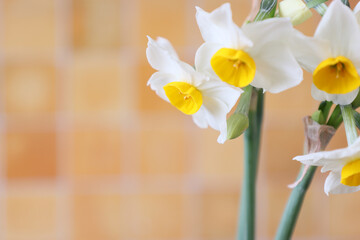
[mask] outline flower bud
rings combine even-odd
[[[308,19],[312,16],[312,12],[310,10],[302,0],[284,0],[279,3],[279,13],[281,17],[289,17],[293,25],[297,25],[302,23]]]
[[[236,112],[230,116],[227,121],[227,139],[234,139],[238,137],[247,129],[249,125],[249,121],[248,117],[244,114],[240,112]]]

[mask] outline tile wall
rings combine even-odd
[[[131,0],[0,0],[0,239],[9,240],[227,240],[234,239],[242,174],[243,139],[239,139],[220,146],[216,141],[218,133],[214,130],[197,128],[189,117],[182,114],[156,96],[145,84],[153,72],[145,57],[146,35],[166,37],[173,43],[182,59],[192,64],[196,49],[202,42],[194,17],[197,5],[209,11],[224,3],[219,0]],[[286,186],[294,180],[300,165],[291,158],[302,153],[303,132],[301,117],[314,112],[318,104],[310,96],[311,75],[306,74],[306,79],[299,87],[277,95],[266,94],[266,105],[258,188],[258,239],[272,239],[289,191]],[[323,185],[326,175],[318,173],[306,199],[294,239],[355,239],[359,236],[360,194],[327,197],[323,192]],[[251,6],[250,0],[231,0],[235,22],[241,25]],[[307,34],[312,35],[319,18],[315,13],[313,18],[298,28]],[[345,137],[342,128],[330,145],[331,149],[346,146]]]

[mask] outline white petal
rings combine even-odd
[[[148,85],[150,85],[151,89],[155,91],[159,97],[160,96],[163,99],[169,102],[164,90],[163,87],[167,84],[174,81],[174,77],[172,74],[160,72],[155,72],[150,78],[148,82]]]
[[[360,29],[358,25],[357,20],[353,12],[339,0],[334,0],[330,5],[318,26],[314,36],[321,39],[325,39],[330,40],[333,57],[340,56],[344,56],[348,58],[353,61],[355,61],[360,57],[356,56],[360,51]]]
[[[360,153],[360,138],[358,138],[353,144],[345,148],[338,149],[330,151],[324,151],[313,153],[308,154],[294,157],[294,160],[296,160],[300,161],[305,164],[315,165],[317,162],[325,160],[325,161],[332,160],[336,160],[348,158],[357,154]],[[320,166],[323,165],[323,162],[319,162],[321,163],[316,166]]]
[[[295,59],[290,50],[285,46],[280,43],[273,42],[265,45],[261,48],[261,52],[258,52],[255,56],[251,54],[256,64],[256,72],[255,77],[251,85],[258,88],[263,88],[263,89],[272,93],[278,93],[285,90],[295,86],[301,82],[303,78],[303,74],[302,70]]]
[[[203,106],[193,115],[193,119],[196,124],[201,128],[205,128],[209,126],[215,129],[220,131],[220,135],[218,139],[218,143],[224,143],[227,137],[227,132],[226,117],[227,115],[236,103],[242,91],[241,89],[230,86],[218,79],[210,79],[209,81],[205,81],[200,84],[198,88],[201,92],[203,96]]]
[[[252,46],[252,42],[246,37],[238,26],[234,23],[232,19],[232,15],[229,3],[226,3],[221,6],[210,13],[205,12],[205,11],[198,7],[196,7],[196,19],[201,33],[204,41],[209,42],[219,43],[226,47],[237,49],[243,49],[241,48]]]
[[[329,41],[325,40],[308,37],[304,35],[300,32],[296,30],[293,30],[294,34],[293,33],[289,41],[289,45],[292,52],[299,63],[305,70],[311,73],[314,71],[321,62],[331,57],[331,50]]]
[[[330,172],[330,173],[326,179],[324,186],[324,192],[328,195],[335,189],[340,189],[338,188],[342,186],[341,182],[340,184],[341,177],[342,176],[338,173]]]
[[[207,73],[213,76],[217,76],[216,75],[212,68],[210,63],[211,59],[213,56],[222,46],[216,43],[205,42],[205,43],[200,46],[196,53],[195,58],[195,64],[196,70],[200,72]]]
[[[200,86],[198,87],[201,92],[202,92],[203,96],[215,99],[224,103],[226,107],[225,111],[229,112],[233,107],[236,103],[240,95],[240,94],[244,91],[239,88],[231,86],[221,81],[221,80],[217,78],[215,79],[210,79],[209,81],[205,82]]]
[[[352,103],[352,102],[356,97],[359,91],[359,89],[357,89],[353,91],[346,94],[329,94],[319,89],[313,84],[312,83],[311,92],[313,98],[319,101],[331,101],[335,103],[335,104],[346,105]]]
[[[324,189],[325,193],[328,195],[329,193],[334,194],[342,194],[355,192],[360,190],[360,186],[353,186],[355,187],[348,186],[341,184],[341,173],[339,172],[331,172],[327,178],[325,182]]]
[[[262,47],[266,44],[270,42],[276,41],[277,42],[281,41],[283,44],[287,44],[288,41],[291,36],[293,29],[292,25],[289,19],[285,18],[270,18],[272,19],[267,19],[263,21],[250,23],[243,26],[242,29],[245,35],[253,42],[253,46],[252,51],[260,52]]]
[[[166,39],[161,37],[158,37],[156,41],[159,46],[163,49],[167,51],[171,56],[177,59],[179,59],[177,54],[174,48],[170,42]]]
[[[163,48],[155,41],[149,37],[148,38],[148,46],[146,50],[146,53],[148,61],[153,68],[159,71],[176,74],[181,74],[183,73],[183,69],[179,66],[177,57],[175,58],[173,53],[169,52],[168,50]]]
[[[199,88],[203,95],[203,105],[202,107],[206,116],[195,116],[194,121],[199,121],[206,119],[208,124],[213,128],[220,131],[220,135],[218,138],[218,143],[224,143],[227,138],[227,128],[226,117],[236,103],[242,91],[241,89],[230,86],[223,82],[214,80],[212,80],[203,83]]]
[[[208,122],[207,118],[206,109],[202,108],[200,108],[199,111],[192,115],[194,123],[199,127],[202,128],[207,128],[208,126]]]

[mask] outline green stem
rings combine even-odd
[[[321,3],[314,7],[315,10],[322,16],[324,15],[327,9],[327,5],[325,3]],[[306,3],[308,3],[311,1],[309,0],[305,0]]]
[[[356,140],[358,136],[357,132],[354,118],[353,114],[353,110],[351,105],[342,105],[344,106],[340,106],[343,120],[346,134],[348,145],[351,145]]]
[[[287,240],[291,239],[302,205],[307,190],[310,185],[317,168],[316,166],[310,166],[301,182],[293,189],[289,198],[286,206],[280,223],[277,232],[275,239],[278,240]],[[342,119],[341,114],[339,115],[339,108],[335,108],[326,125],[331,126],[336,129],[341,125]],[[302,175],[302,171],[305,170],[303,164],[299,173],[298,178]],[[326,118],[325,116],[322,122],[317,122],[320,124],[325,124]],[[327,109],[330,106],[326,106]],[[328,115],[328,112],[325,114]]]
[[[245,150],[244,167],[244,176],[242,190],[238,230],[237,240],[251,240],[255,239],[255,228],[256,184],[257,167],[258,163],[260,142],[260,137],[263,113],[263,108],[264,96],[261,88],[260,90],[253,89],[251,102],[248,116],[250,124],[244,135],[244,146]]]
[[[287,240],[291,239],[292,234],[295,228],[296,222],[300,212],[305,195],[310,184],[312,180],[317,167],[315,166],[310,166],[302,181],[293,189],[290,196],[288,201],[282,218],[275,238],[277,240]],[[299,176],[300,178],[301,172],[300,170]],[[303,171],[303,166],[302,169]]]

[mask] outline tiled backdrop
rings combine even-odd
[[[234,238],[242,169],[243,140],[239,139],[220,146],[216,141],[218,132],[198,129],[191,120],[160,99],[145,85],[153,71],[145,59],[146,35],[167,37],[174,44],[182,59],[192,63],[196,48],[202,43],[195,22],[195,5],[210,11],[224,2],[216,0],[0,0],[0,239],[13,240],[195,240],[229,240]],[[294,180],[300,164],[290,160],[294,155],[301,154],[303,138],[301,118],[315,110],[317,104],[310,96],[311,75],[306,74],[306,79],[299,87],[277,95],[266,94],[266,108],[258,186],[258,239],[272,239],[289,191],[286,186]],[[325,175],[317,174],[304,204],[294,239],[357,239],[360,233],[359,193],[328,197],[322,192]],[[250,9],[250,0],[231,0],[235,21],[240,25]],[[313,18],[298,28],[311,35],[319,19],[315,13]],[[330,148],[346,146],[342,128],[331,144]]]

